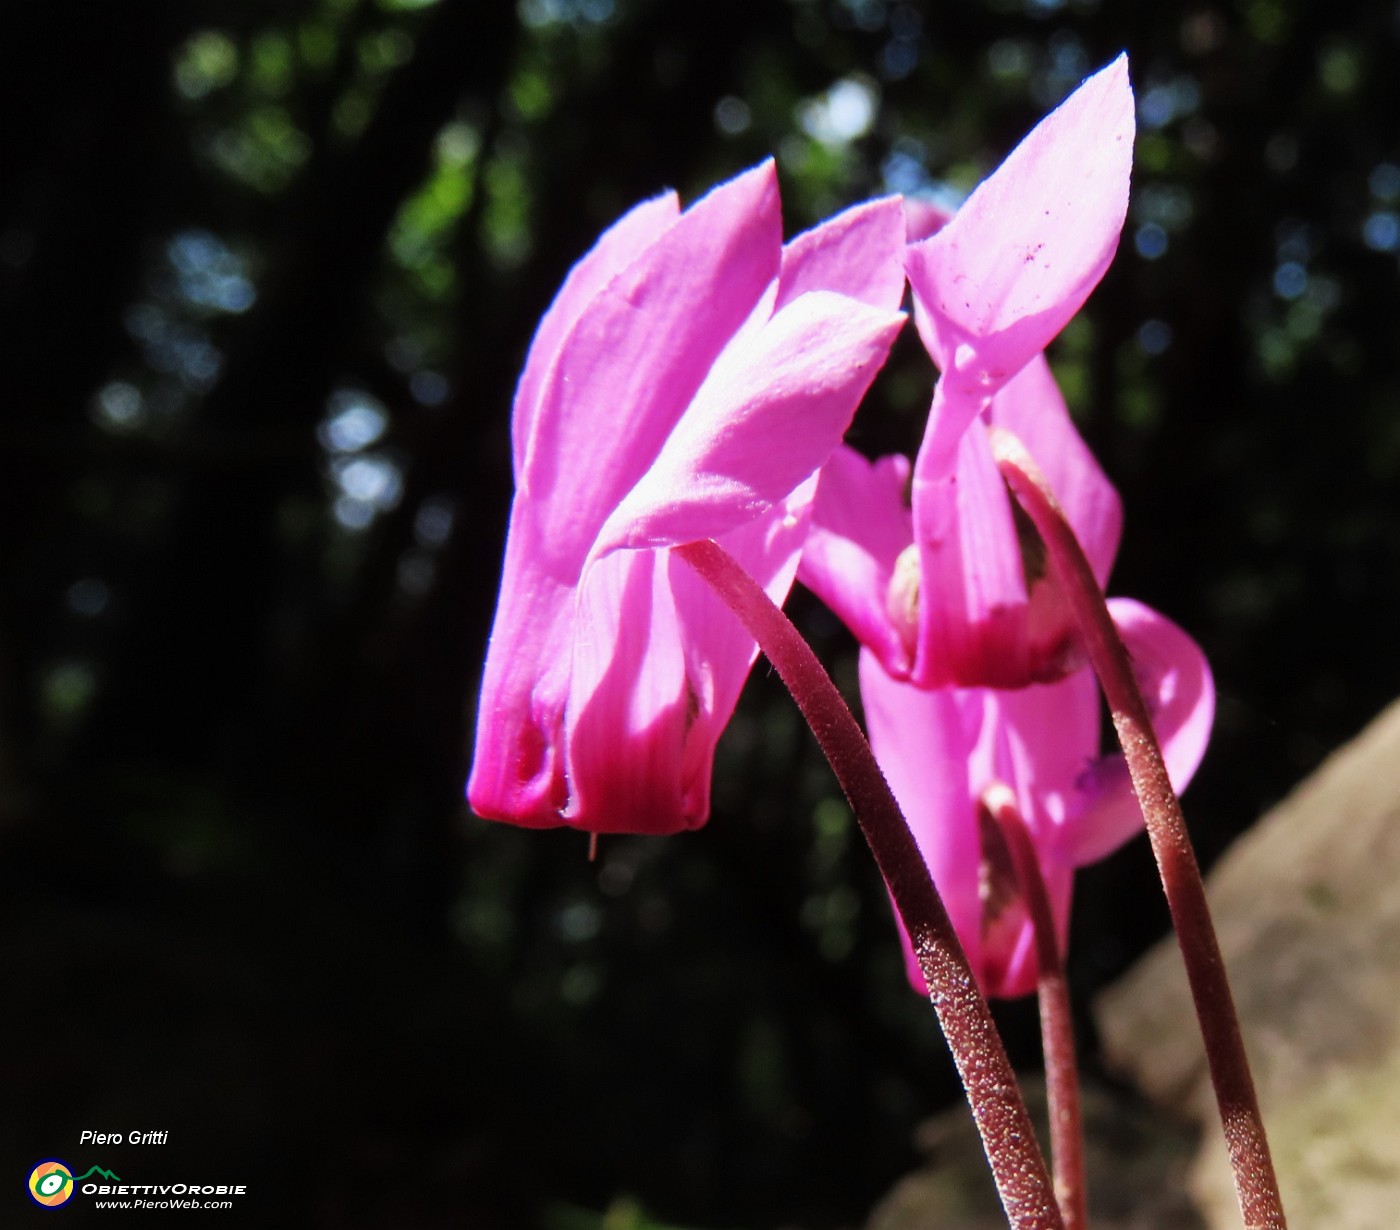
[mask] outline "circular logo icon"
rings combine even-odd
[[[70,1168],[64,1163],[55,1159],[48,1159],[37,1164],[29,1174],[28,1189],[31,1196],[38,1204],[48,1207],[64,1204],[72,1195],[74,1190],[73,1178]]]

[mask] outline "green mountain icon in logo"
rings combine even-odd
[[[120,1178],[113,1173],[99,1166],[94,1165],[83,1175],[72,1178],[73,1183],[78,1183],[87,1179],[95,1173],[110,1181],[121,1183]]]

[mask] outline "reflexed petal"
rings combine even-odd
[[[1129,651],[1135,676],[1143,692],[1173,786],[1179,791],[1185,788],[1204,756],[1214,716],[1215,695],[1213,678],[1203,651],[1178,625],[1132,599],[1118,598],[1109,601],[1109,609]]]
[[[939,378],[935,385],[932,403],[915,462],[916,482],[921,475],[928,481],[950,475],[956,467],[959,444],[977,418],[988,406],[989,394],[964,390],[945,378]],[[915,314],[917,320],[920,310],[916,299]]]
[[[942,381],[936,389],[929,431],[915,464],[913,489],[914,525],[922,572],[921,642],[913,677],[924,686],[942,685],[1013,687],[1060,678],[1082,661],[1071,610],[1032,529],[1020,526],[977,419],[952,437],[935,426],[959,396]],[[1121,506],[1118,496],[1075,431],[1044,356],[1037,356],[992,399],[986,418],[1013,430],[1042,462],[1101,582],[1106,580],[1121,532]],[[929,446],[934,437],[951,444],[951,454]]]
[[[1003,729],[1003,781],[1014,785],[1052,907],[1060,953],[1066,951],[1074,861],[1065,850],[1073,844],[1073,824],[1085,802],[1083,788],[1086,773],[1096,761],[1099,742],[1101,701],[1093,671],[1086,666],[1058,682],[995,694],[997,715]],[[1003,952],[999,978],[988,982],[997,996],[1016,997],[1034,991],[1038,974],[1032,925],[1026,915],[1015,943]]]
[[[686,563],[669,555],[669,578],[680,620],[681,642],[696,703],[696,714],[687,745],[687,759],[683,775],[687,782],[700,782],[708,792],[711,764],[717,742],[733,711],[759,647],[732,611]],[[812,498],[816,484],[815,476],[768,513],[720,538],[719,544],[781,607],[790,590],[809,523]]]
[[[902,301],[904,285],[903,255],[904,235],[904,214],[899,197],[886,197],[855,206],[795,238],[783,250],[776,308],[780,309],[806,292],[821,290],[837,292],[878,308],[897,309]]]
[[[861,693],[871,745],[927,865],[974,970],[981,967],[979,877],[981,855],[968,774],[968,756],[980,722],[983,700],[980,692],[959,693],[947,689],[925,690],[891,679],[870,651],[862,648],[859,666]],[[916,988],[923,985],[917,964],[910,964],[910,977]]]
[[[481,814],[528,824],[564,823],[595,831],[670,832],[704,822],[714,746],[757,649],[731,613],[665,547],[713,536],[781,603],[792,583],[816,488],[816,472],[834,449],[901,325],[903,213],[896,199],[859,206],[782,248],[776,177],[771,161],[720,187],[678,218],[673,196],[646,203],[622,219],[573,270],[537,333],[517,394],[513,441],[517,488],[497,622],[485,673],[470,798]]]
[[[1119,496],[1075,428],[1057,384],[1043,355],[1037,355],[999,392],[990,405],[989,422],[1007,428],[1020,439],[1040,467],[1090,561],[1101,587],[1106,583],[1121,536],[1122,508]]]
[[[475,751],[467,795],[472,807],[482,817],[535,826],[559,825],[565,787],[558,739],[567,699],[573,611],[573,587],[535,566],[539,554],[528,512],[518,502],[513,510],[500,594],[485,665],[475,731]]]
[[[1085,770],[1094,765],[1099,753],[1102,704],[1093,670],[1085,666],[1058,682],[996,693],[997,714],[1006,733],[1006,761],[996,769],[1001,781],[1018,788],[1018,804],[1032,831],[1033,842],[1044,852],[1059,851],[1064,823],[1083,807],[1082,787]]]
[[[1062,819],[1078,803],[1080,779],[1097,748],[1098,698],[1092,673],[1084,670],[1054,685],[1006,691],[976,688],[925,691],[889,679],[868,651],[861,652],[861,686],[873,748],[906,815],[985,993],[1006,999],[1034,991],[1038,972],[1033,933],[1025,905],[1011,884],[984,897],[984,859],[976,808],[978,799],[994,782],[1011,787],[1027,825],[1050,900],[1062,952],[1067,941],[1073,867],[1062,848]],[[911,983],[922,990],[922,979],[906,939],[906,961]]]
[[[567,334],[606,283],[635,261],[641,259],[651,244],[673,225],[680,211],[675,192],[669,192],[635,206],[607,230],[584,257],[574,265],[536,331],[516,393],[512,421],[512,436],[515,477],[518,485],[538,409],[538,401],[545,379]]]
[[[932,236],[944,227],[954,216],[953,212],[929,200],[907,196],[902,199],[905,216],[905,243],[912,244]]]
[[[781,239],[781,222],[774,169],[770,161],[716,189],[684,213],[649,249],[645,258],[626,267],[599,292],[571,330],[543,384],[518,491],[539,504],[544,544],[554,558],[580,566],[606,517],[649,468],[716,361],[777,274]]]
[[[1203,757],[1214,713],[1214,683],[1204,654],[1191,638],[1175,624],[1141,604],[1128,599],[1110,599],[1109,608],[1131,656],[1134,674],[1143,692],[1173,787],[1179,792],[1186,787]],[[1143,829],[1142,815],[1122,755],[1114,755],[1098,763],[1085,778],[1086,803],[1083,812],[1068,823],[1066,854],[1077,866],[1098,860]]]
[[[722,356],[651,467],[611,515],[599,535],[595,553],[614,549],[665,546],[721,535],[762,514],[817,470],[834,450],[902,324],[903,315],[820,290],[802,296],[776,314],[762,329],[741,338]]]
[[[1035,992],[1038,969],[1033,928],[1024,905],[1018,902],[1014,908],[1014,921],[994,947],[990,947],[984,956],[984,966],[981,979],[985,994],[992,998],[1017,998]]]
[[[985,974],[986,994],[999,998],[1016,998],[1036,992],[1039,970],[1032,924],[1023,909],[1023,916],[1013,937],[995,953],[988,953],[985,960],[988,967]],[[1041,858],[1040,868],[1050,902],[1060,953],[1066,952],[1072,892],[1072,867]]]
[[[850,447],[840,446],[821,470],[810,531],[802,552],[798,578],[830,607],[862,644],[873,650],[887,671],[899,678],[907,675],[911,658],[889,616],[887,597],[897,558],[912,541],[911,514],[904,497],[910,465],[904,456],[888,456],[871,463]]]
[[[945,357],[944,376],[962,390],[990,395],[1048,343],[1083,303],[1113,258],[1126,212],[1134,130],[1133,102],[1125,57],[1120,58],[1090,79],[1030,133],[997,170],[979,186],[946,227],[908,250],[906,268],[915,296],[922,304],[935,339],[930,352]]]
[[[903,202],[906,221],[906,243],[911,245],[930,237],[946,226],[953,216],[952,212],[930,202],[916,198],[906,197]],[[938,348],[940,342],[919,296],[913,296],[913,315],[916,329],[934,363],[941,369],[945,364],[945,357]]]
[[[706,813],[687,808],[682,773],[686,741],[698,705],[687,681],[675,603],[670,592],[664,557],[653,552],[624,552],[596,561],[588,568],[578,594],[567,719],[569,800],[563,816],[568,822],[594,832],[670,833],[702,823]]]
[[[758,652],[757,644],[732,612],[689,566],[667,553],[670,585],[680,620],[682,649],[694,704],[681,773],[685,791],[683,805],[686,816],[707,816],[713,760],[717,743],[735,708],[744,683]],[[718,543],[761,586],[776,605],[782,606],[792,585],[809,520],[816,483],[815,475],[762,517],[724,535]]]
[[[921,686],[962,685],[1019,686],[1027,682],[1029,647],[1025,634],[1026,587],[1021,550],[1007,492],[983,430],[969,430],[957,440],[953,471],[941,475],[922,472],[926,458],[922,453],[916,461],[912,491],[915,540],[919,547],[920,575],[917,653],[913,677]]]
[[[1053,684],[1001,691],[977,690],[971,694],[984,697],[983,723],[969,757],[970,781],[974,797],[979,797],[995,782],[1010,788],[1015,794],[1051,904],[1061,952],[1067,942],[1073,864],[1064,856],[1065,817],[1081,804],[1080,782],[1097,753],[1100,703],[1093,673],[1085,668]],[[982,924],[982,976],[987,994],[1008,999],[1033,992],[1038,975],[1033,928],[1023,899],[1002,903],[993,918],[985,901]]]

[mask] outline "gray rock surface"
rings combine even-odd
[[[1087,1083],[1082,1093],[1086,1135],[1086,1181],[1092,1230],[1203,1230],[1204,1225],[1186,1193],[1185,1178],[1198,1133],[1191,1127],[1137,1101],[1122,1091]],[[873,1212],[865,1230],[1005,1230],[1006,1222],[968,1109],[959,1106],[923,1124],[918,1142],[928,1157],[927,1166],[901,1180]],[[1042,1141],[1048,1140],[1043,1082],[1025,1081],[1025,1094]]]
[[[1393,1230],[1400,1222],[1400,707],[1399,702],[1382,713],[1356,740],[1339,750],[1233,847],[1208,880],[1210,899],[1240,1013],[1291,1226],[1343,1230]],[[1102,997],[1096,1010],[1107,1059],[1159,1105],[1202,1124],[1202,1146],[1192,1170],[1191,1187],[1211,1227],[1239,1227],[1240,1220],[1187,985],[1174,940],[1169,938]]]

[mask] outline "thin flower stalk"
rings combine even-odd
[[[809,646],[765,592],[714,541],[702,540],[673,549],[737,615],[787,685],[837,775],[913,943],[935,1010],[962,1079],[1008,1220],[1015,1230],[1064,1230],[1051,1180],[1019,1088],[985,1000],[917,846],[856,721]]]
[[[1033,841],[1011,790],[1003,786],[988,789],[980,805],[1002,838],[1033,927],[1038,969],[1037,992],[1046,1080],[1053,1181],[1066,1230],[1087,1230],[1087,1194],[1084,1170],[1084,1143],[1078,1070],[1067,976],[1057,937],[1051,901],[1041,872]]]
[[[1200,873],[1175,791],[1171,786],[1154,729],[1123,644],[1091,567],[1036,463],[1015,435],[994,427],[989,432],[997,467],[1039,534],[1074,613],[1081,638],[1103,688],[1141,808],[1178,939],[1202,1035],[1246,1230],[1286,1230],[1286,1220],[1240,1027]]]

